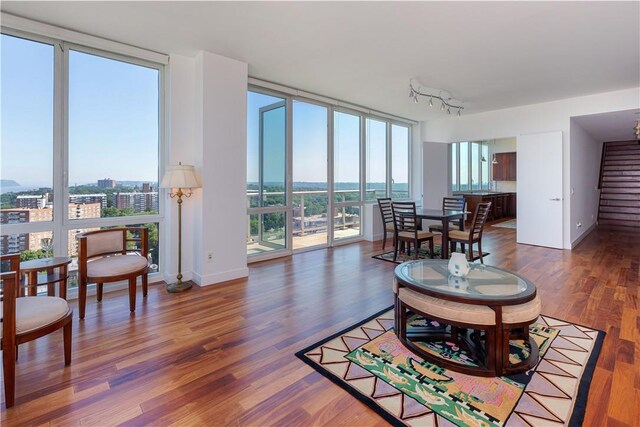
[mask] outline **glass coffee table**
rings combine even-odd
[[[396,335],[406,346],[426,360],[452,370],[475,375],[492,376],[521,372],[536,365],[538,358],[538,347],[529,336],[529,325],[537,319],[540,305],[535,286],[528,280],[511,272],[494,267],[480,264],[470,264],[471,270],[465,279],[451,276],[448,270],[448,260],[420,260],[403,263],[395,269],[396,288],[395,315]],[[446,343],[460,349],[476,363],[460,363],[433,350],[433,343]],[[522,339],[528,350],[526,360],[513,366],[509,366],[509,338]],[[418,326],[410,324],[413,313],[427,320]]]

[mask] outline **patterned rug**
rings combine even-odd
[[[530,329],[530,334],[538,343],[541,358],[537,366],[528,372],[504,377],[488,378],[471,376],[444,369],[423,360],[402,345],[393,332],[393,309],[387,309],[353,326],[296,353],[303,361],[365,403],[394,426],[538,426],[561,425],[580,426],[583,420],[589,386],[605,332],[599,331],[542,315]],[[469,364],[475,363],[451,343],[443,343],[428,348]],[[520,357],[521,342],[511,341],[511,359],[516,360]],[[416,325],[424,325],[427,320],[414,316],[409,320]]]
[[[413,248],[412,248],[409,255],[401,252],[398,253],[398,257],[396,261],[393,260],[394,254],[393,250],[376,255],[372,256],[373,258],[396,263],[399,264],[407,261],[414,260],[414,256],[415,252]],[[418,259],[428,259],[432,258],[429,249],[421,247],[418,251]],[[434,247],[434,254],[433,258],[441,258],[441,246],[437,244]],[[479,259],[479,255],[478,251],[473,251],[474,259]],[[483,258],[491,254],[487,252],[483,252]]]
[[[517,228],[517,219],[512,219],[510,220],[498,223],[492,225],[492,227],[504,228],[515,229]]]

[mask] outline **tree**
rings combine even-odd
[[[20,255],[20,260],[21,262],[26,261],[37,259],[48,258],[53,256],[52,252],[50,251],[45,251],[41,249],[37,250],[26,250],[21,252]]]

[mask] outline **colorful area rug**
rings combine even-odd
[[[529,371],[516,375],[492,378],[476,377],[441,368],[422,359],[403,346],[393,332],[393,309],[387,309],[353,326],[296,353],[303,361],[362,401],[395,426],[538,426],[561,425],[580,426],[583,420],[589,386],[605,333],[600,331],[541,315],[536,324],[531,325],[530,332],[539,345],[541,358],[537,366]],[[462,361],[467,358],[451,343],[442,343],[441,349],[434,347],[430,349]],[[511,341],[512,359],[518,357],[519,342]],[[420,326],[429,321],[415,316],[410,321]]]
[[[504,228],[515,229],[517,228],[517,219],[512,219],[510,220],[498,223],[492,225],[492,227]]]
[[[393,260],[394,256],[394,252],[393,250],[376,255],[372,256],[373,258],[396,263],[399,264],[408,261],[414,260],[414,249],[412,248],[409,254],[399,252],[398,257],[396,261]],[[421,247],[418,251],[418,259],[428,259],[432,258],[429,249]],[[434,247],[434,254],[433,258],[441,258],[441,246],[436,244]],[[479,259],[479,253],[476,251],[474,251],[474,259]],[[487,252],[483,252],[483,258],[491,254]]]

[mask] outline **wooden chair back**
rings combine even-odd
[[[408,232],[416,234],[418,232],[419,226],[418,220],[416,214],[416,209],[415,202],[392,202],[391,207],[392,205],[393,219],[397,233]]]
[[[144,227],[126,227],[122,228],[117,228],[89,231],[78,234],[77,237],[79,244],[79,265],[85,261],[93,258],[119,254],[125,254],[129,252],[136,252],[143,256],[147,257],[148,253],[148,230]]]
[[[464,197],[444,197],[443,200],[442,207],[443,211],[446,210],[460,210],[465,211],[466,203]]]
[[[392,198],[378,198],[377,200],[384,226],[394,224],[393,214],[392,207]]]
[[[492,202],[482,202],[477,205],[472,222],[470,232],[470,236],[478,235],[480,237],[482,234],[483,228],[486,221],[490,212]]]

